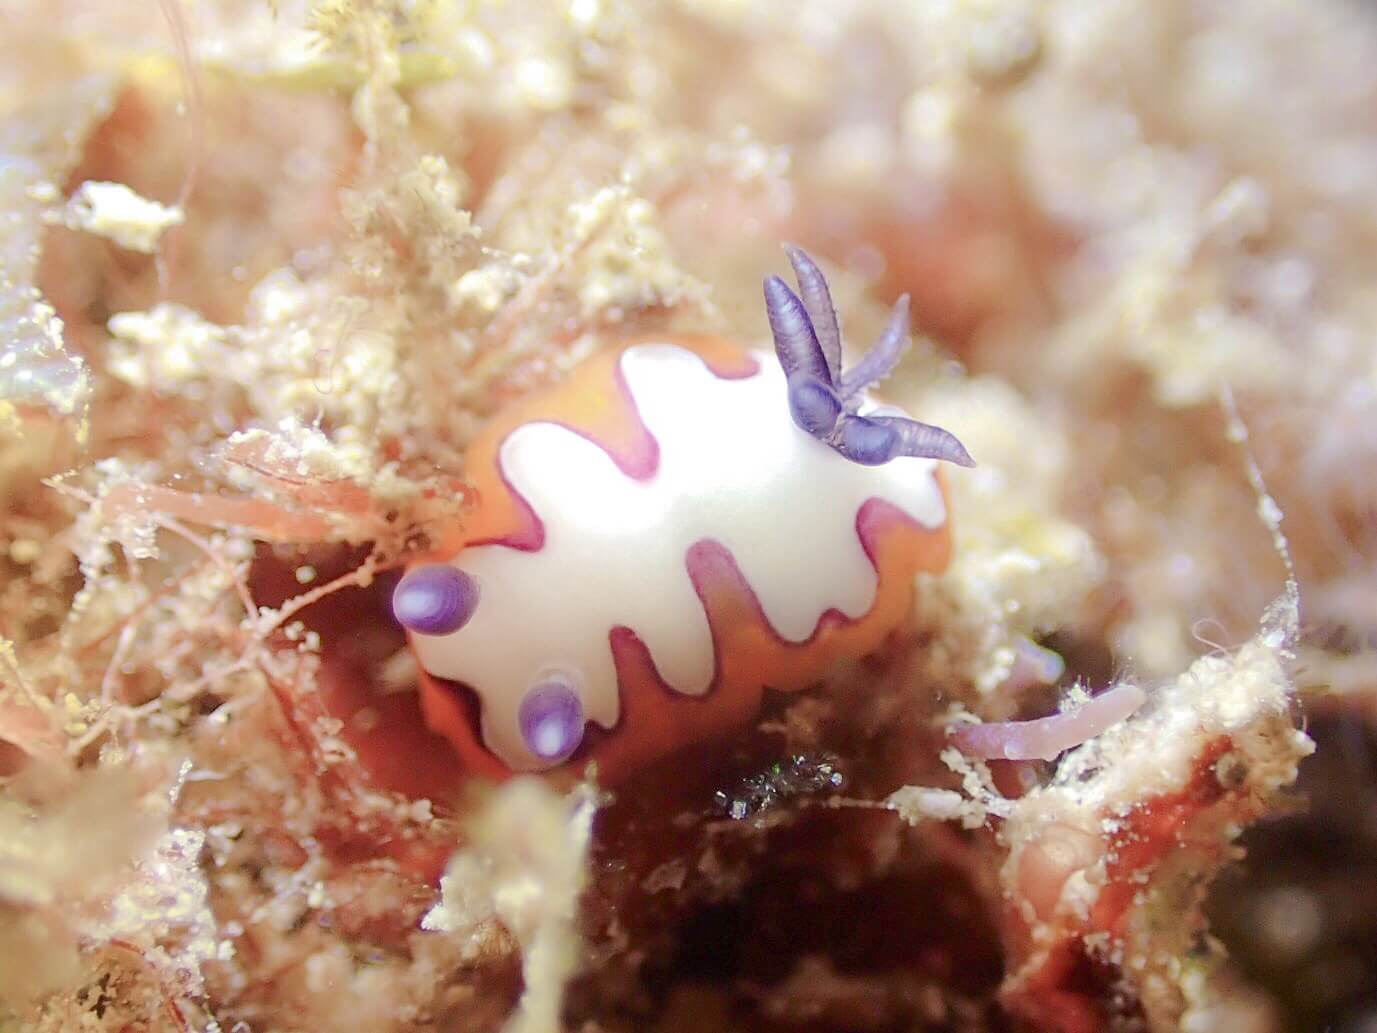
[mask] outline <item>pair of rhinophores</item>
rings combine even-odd
[[[466,472],[480,500],[456,538],[404,575],[392,602],[422,668],[421,697],[428,724],[451,741],[469,769],[494,776],[596,762],[603,781],[750,720],[764,687],[791,691],[818,680],[839,657],[864,655],[901,623],[910,609],[914,574],[944,568],[950,551],[947,500],[938,462],[973,465],[954,435],[874,402],[865,390],[891,372],[909,341],[907,297],[900,299],[879,342],[853,369],[842,371],[842,339],[826,280],[805,252],[790,248],[798,292],[773,275],[764,284],[775,357],[716,339],[649,340],[593,357],[563,383],[504,412],[471,447]]]

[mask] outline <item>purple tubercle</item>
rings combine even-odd
[[[863,465],[880,465],[902,456],[929,458],[969,467],[975,463],[959,440],[947,430],[904,417],[860,415],[863,390],[892,371],[908,342],[908,296],[897,301],[888,326],[871,350],[849,374],[840,370],[840,329],[824,276],[811,258],[799,248],[785,249],[801,289],[798,295],[777,276],[767,277],[764,290],[768,318],[778,359],[787,376],[791,414],[799,427],[845,457]]]
[[[392,598],[393,612],[398,622],[412,632],[428,635],[448,635],[463,627],[473,615],[479,600],[478,584],[468,575],[449,564],[429,564],[413,568],[398,583]]]
[[[553,764],[563,761],[573,754],[583,740],[585,720],[582,702],[576,690],[564,678],[554,677],[539,684],[527,692],[519,708],[518,719],[523,740],[530,752],[543,761]]]

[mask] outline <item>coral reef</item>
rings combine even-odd
[[[158,5],[12,0],[0,62],[0,1031],[621,1030],[1361,1030],[1377,1015],[1377,919],[1362,887],[1373,871],[1374,413],[1377,13],[1349,3],[676,0],[162,0]],[[746,729],[697,743],[620,781],[467,778],[451,744],[422,721],[416,663],[388,602],[405,566],[454,542],[479,502],[464,456],[497,414],[631,340],[708,334],[760,347],[771,339],[760,283],[787,263],[786,240],[818,257],[850,341],[897,341],[894,302],[908,294],[916,344],[880,388],[891,401],[958,436],[980,465],[947,471],[952,562],[916,578],[912,617],[802,693],[770,693]],[[1060,737],[1011,759],[969,747],[999,722],[1051,717]],[[1091,700],[1143,705],[1088,742],[1065,721]],[[1313,810],[1295,815],[1297,769]]]

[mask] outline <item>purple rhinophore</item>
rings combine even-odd
[[[564,760],[574,753],[583,739],[585,719],[582,702],[576,690],[563,678],[555,677],[540,683],[527,692],[519,708],[518,719],[522,736],[530,752],[542,760],[553,764]]]
[[[823,438],[832,433],[843,410],[843,404],[831,387],[812,377],[797,375],[789,380],[788,393],[792,416],[796,424],[813,436]]]
[[[394,591],[392,600],[393,612],[398,622],[412,632],[428,635],[448,635],[464,626],[475,611],[479,598],[478,585],[471,576],[448,564],[430,564],[413,568],[401,580]]]
[[[778,358],[787,376],[804,375],[829,383],[832,377],[811,320],[802,302],[778,276],[771,276],[766,279],[764,287],[768,319]]]
[[[841,375],[842,341],[839,323],[824,274],[812,259],[800,248],[788,246],[784,249],[794,271],[804,309],[813,327],[818,344],[825,360],[830,381],[835,383]]]
[[[897,434],[892,429],[865,417],[852,415],[843,421],[839,429],[838,439],[834,446],[842,455],[856,463],[869,466],[882,465],[897,455]]]
[[[903,294],[896,302],[885,330],[873,346],[849,372],[841,376],[841,393],[848,398],[857,395],[866,388],[886,378],[897,364],[909,342],[909,294]]]
[[[902,416],[872,415],[866,419],[871,423],[882,427],[894,433],[893,456],[919,456],[948,462],[965,467],[975,467],[975,462],[960,441],[950,431]]]
[[[800,294],[796,294],[777,276],[767,277],[764,289],[767,313],[777,355],[787,377],[790,410],[796,425],[850,460],[866,465],[879,465],[902,456],[929,458],[972,467],[975,463],[959,440],[947,430],[901,416],[860,415],[861,395],[866,387],[890,374],[908,343],[908,295],[898,299],[887,328],[870,351],[850,373],[843,374],[840,367],[841,340],[839,326],[825,278],[811,258],[798,248],[785,249],[799,282]]]

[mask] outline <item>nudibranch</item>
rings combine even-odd
[[[594,356],[551,390],[520,400],[496,418],[467,453],[466,473],[480,500],[457,536],[404,574],[392,602],[421,668],[421,703],[428,724],[452,743],[469,771],[490,776],[556,769],[582,772],[592,760],[604,784],[687,745],[745,724],[758,711],[763,689],[795,690],[817,681],[838,658],[865,655],[901,623],[910,609],[915,573],[943,569],[950,551],[947,500],[938,462],[972,463],[955,436],[872,402],[864,389],[890,372],[908,342],[907,298],[901,300],[877,345],[851,372],[841,372],[841,333],[823,274],[802,250],[788,249],[800,291],[771,276],[764,286],[775,356],[716,339],[647,340]]]

